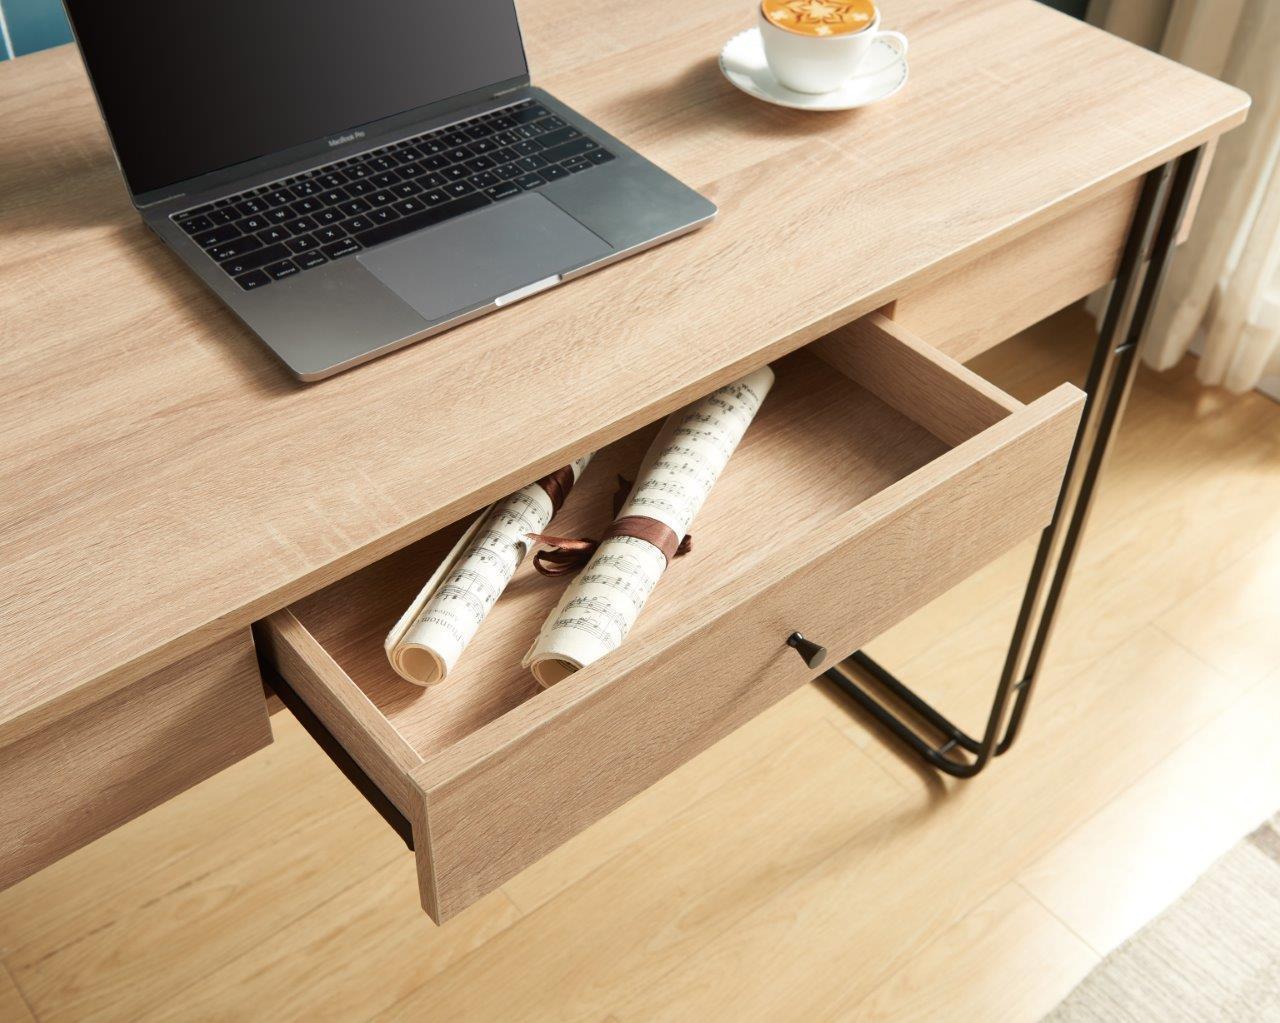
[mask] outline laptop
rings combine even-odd
[[[715,216],[715,205],[552,96],[532,86],[513,0],[132,0],[127,4],[64,0],[131,198],[144,220],[197,276],[302,380],[317,380],[515,302],[691,230]]]

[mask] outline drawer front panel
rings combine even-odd
[[[1114,278],[1122,245],[1129,227],[1142,180],[1135,180],[1099,197],[1079,208],[944,276],[893,303],[888,312],[892,319],[923,337],[931,339],[939,350],[959,361],[965,361],[1108,283]]]
[[[251,638],[247,632],[227,639],[0,750],[0,889],[15,883],[270,743],[271,737],[263,692]]]
[[[577,700],[572,678],[551,692],[566,703],[563,712],[535,727],[515,722],[508,735],[487,737],[494,751],[470,764],[463,755],[424,765],[420,780],[425,791],[430,853],[422,888],[433,893],[438,919],[448,918],[756,715],[816,674],[784,642],[795,629],[827,645],[835,658],[847,655],[1049,522],[1079,416],[1078,391],[1065,387],[1008,418],[860,507],[862,521],[848,536],[828,545],[817,539],[787,564],[767,563],[708,602],[721,610],[667,648],[659,658],[639,659],[624,646],[617,654],[615,682]]]

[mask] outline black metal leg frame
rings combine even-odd
[[[1148,173],[1122,253],[1117,278],[1101,328],[1085,387],[1086,403],[1052,521],[1041,537],[987,723],[980,739],[967,734],[864,652],[858,650],[846,661],[862,671],[942,737],[933,743],[883,704],[863,684],[836,667],[824,673],[830,681],[927,762],[947,774],[966,779],[980,773],[991,758],[1007,752],[1019,733],[1088,517],[1097,482],[1126,403],[1138,363],[1137,356],[1165,275],[1178,229],[1186,210],[1203,150],[1194,150]]]

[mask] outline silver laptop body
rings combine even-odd
[[[526,72],[364,123],[345,125],[318,138],[155,188],[136,189],[130,159],[152,178],[188,161],[181,149],[160,149],[131,118],[146,85],[115,66],[127,58],[116,24],[100,22],[97,0],[65,0],[126,179],[143,220],[302,381],[320,379],[559,284],[691,230],[714,217],[715,205],[549,94],[532,86]],[[475,48],[458,72],[459,84],[487,59],[488,39],[500,40],[526,69],[511,0],[487,0],[484,24],[449,24],[440,46]],[[374,13],[384,34],[421,30],[422,9],[437,7],[442,18],[457,6],[414,0],[380,0]],[[271,124],[262,136],[298,121],[318,125],[329,111],[313,98],[329,86],[322,76],[311,88],[308,108],[295,118],[287,90],[256,107]],[[153,0],[156,19],[150,46],[187,33],[167,1]],[[218,123],[227,123],[223,111],[201,94],[187,101]],[[417,89],[414,67],[387,76],[400,91]],[[339,86],[342,104],[359,107],[341,88],[361,89],[380,70]],[[295,5],[303,0],[260,0],[248,10]],[[187,129],[188,148],[204,150],[202,129]],[[259,87],[251,84],[235,102],[251,106]],[[237,49],[236,40],[219,40],[218,53]],[[122,154],[118,118],[132,151]],[[220,22],[194,26],[208,38]],[[424,61],[431,60],[432,40],[423,36]],[[334,30],[345,14],[335,5]],[[170,124],[185,123],[170,109]]]

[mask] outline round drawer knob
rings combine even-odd
[[[819,668],[826,658],[827,652],[826,648],[805,638],[801,633],[795,632],[787,639],[787,645],[797,651],[808,668],[813,669]]]

